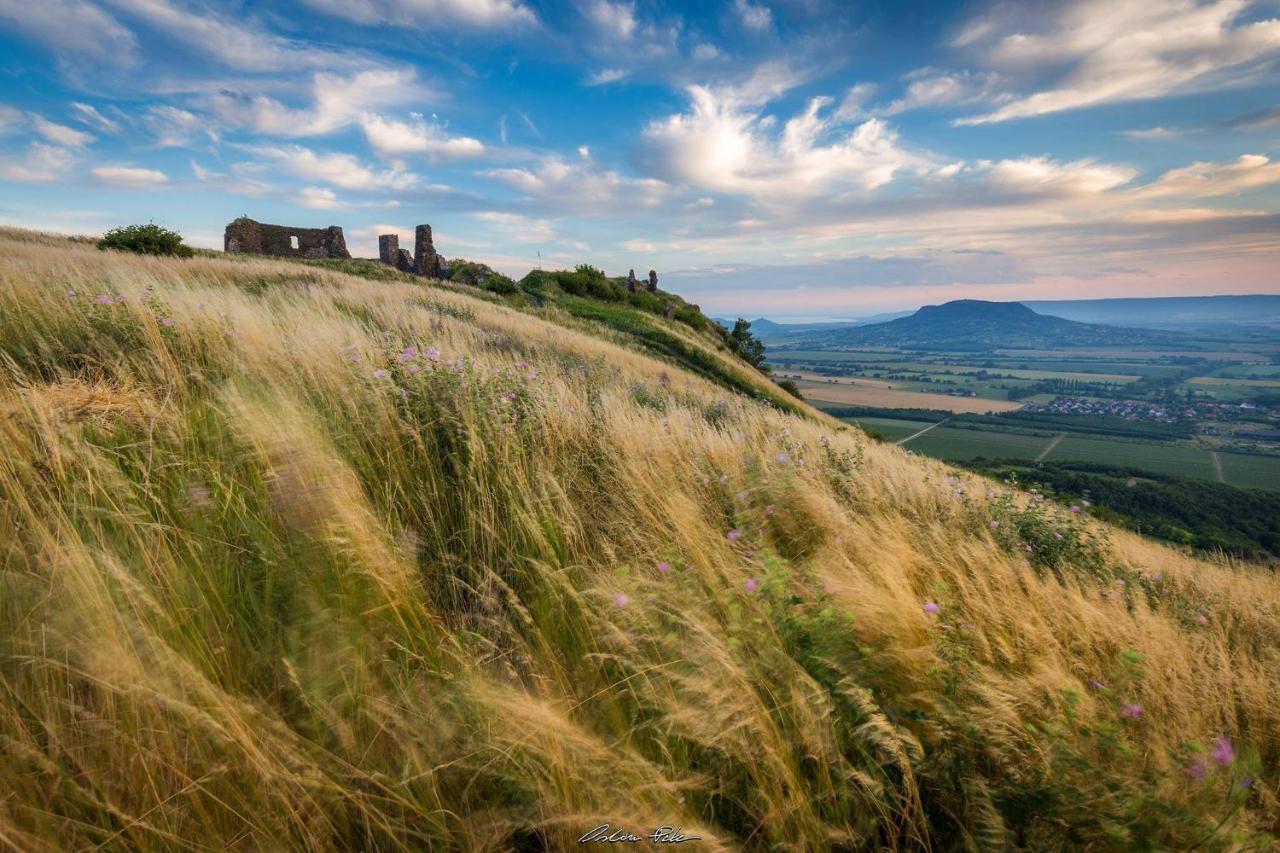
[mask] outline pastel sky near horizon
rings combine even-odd
[[[1239,0],[1057,0],[1053,2],[829,2],[825,0],[714,0],[688,4],[641,0],[265,0],[0,0],[0,222],[60,232],[97,234],[115,225],[151,220],[181,230],[193,245],[221,248],[223,225],[237,216],[301,226],[342,225],[355,255],[377,256],[376,234],[397,231],[410,246],[415,223],[430,222],[441,253],[483,261],[517,278],[531,268],[590,262],[614,275],[658,269],[662,284],[715,314],[798,319],[860,316],[960,298],[1030,299],[1280,292],[1280,3]]]

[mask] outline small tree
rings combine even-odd
[[[729,335],[730,345],[739,356],[756,368],[767,373],[765,345],[751,333],[749,320],[739,317]]]
[[[192,248],[183,244],[181,233],[151,223],[143,225],[134,225],[114,228],[108,231],[97,243],[97,247],[102,250],[112,249],[132,252],[140,254],[177,256],[186,258],[193,255]]]

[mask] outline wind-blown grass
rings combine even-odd
[[[1272,845],[1280,739],[1280,598],[1274,576],[1249,566],[1196,560],[861,436],[803,406],[785,414],[602,337],[448,290],[266,261],[138,259],[9,231],[0,235],[0,754],[0,840],[17,849],[560,849],[603,822],[644,834],[664,823],[704,837],[700,849],[1222,849]]]

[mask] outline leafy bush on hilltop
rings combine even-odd
[[[98,248],[104,250],[110,249],[133,252],[138,254],[175,256],[187,258],[195,254],[192,248],[182,243],[183,239],[180,233],[152,223],[112,228],[97,243]]]

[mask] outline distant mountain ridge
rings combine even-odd
[[[1177,336],[1166,332],[1078,322],[1035,312],[1023,303],[974,300],[957,300],[939,305],[925,306],[909,316],[877,324],[839,328],[798,339],[795,344],[888,346],[907,349],[984,350],[999,348],[1042,348],[1072,346],[1112,346],[1173,343]]]
[[[1080,322],[1153,328],[1176,329],[1209,328],[1226,325],[1280,325],[1280,295],[1254,294],[1205,296],[1116,298],[1081,300],[1028,300],[1021,303],[1037,312]]]

